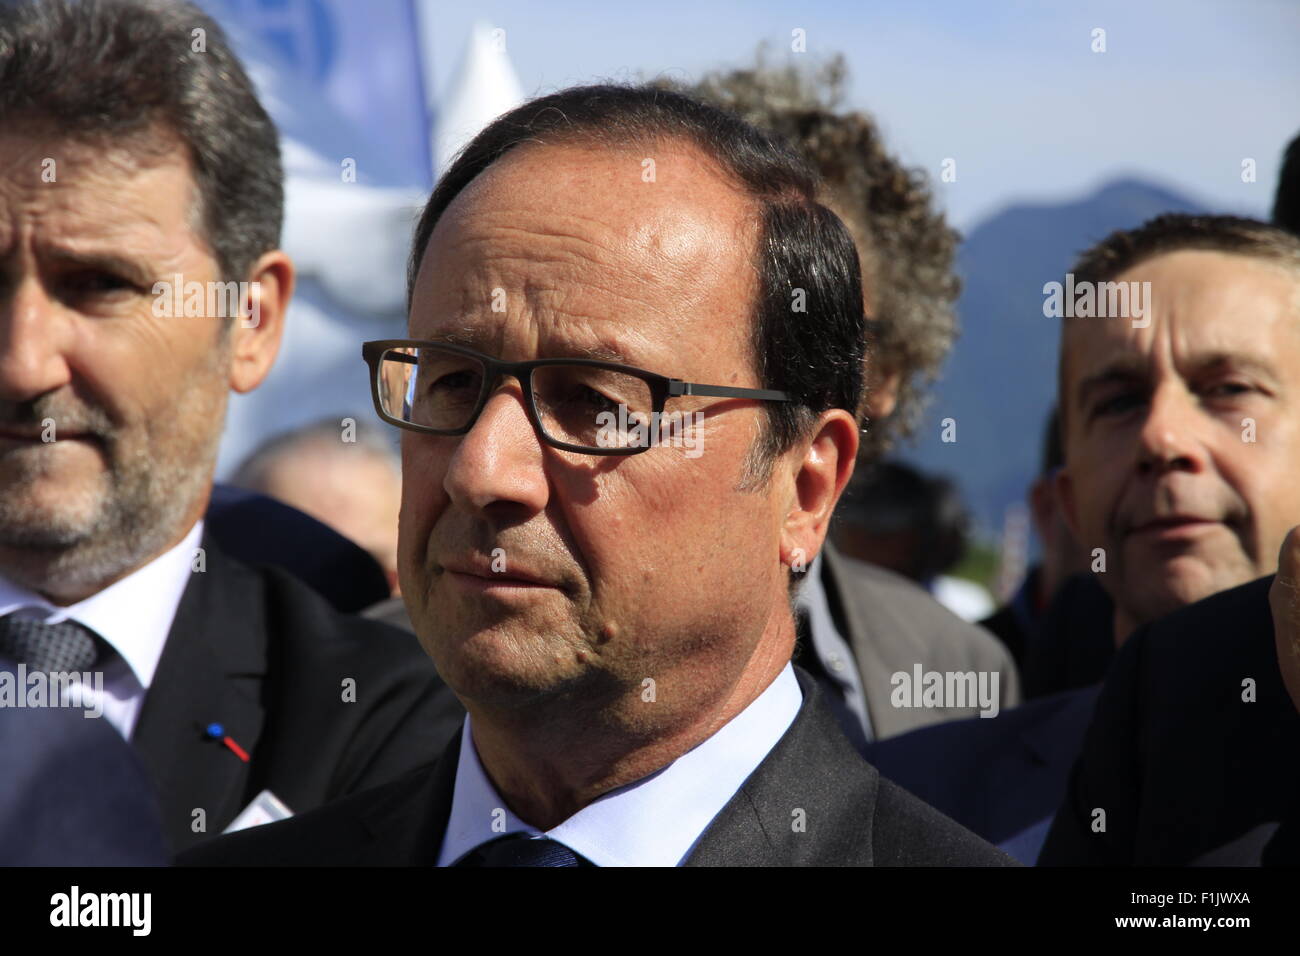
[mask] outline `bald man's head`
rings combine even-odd
[[[238,469],[232,484],[275,498],[321,521],[368,551],[383,568],[395,593],[397,589],[396,554],[401,488],[400,467],[393,449],[372,431],[358,432],[354,419],[328,420],[276,437],[258,448]]]

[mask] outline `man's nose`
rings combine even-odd
[[[1158,476],[1168,471],[1180,470],[1193,472],[1201,470],[1207,463],[1200,430],[1205,420],[1193,396],[1184,388],[1167,385],[1156,389],[1150,400],[1147,414],[1139,434],[1137,458],[1137,467],[1140,474]]]
[[[550,491],[543,466],[544,456],[541,440],[528,417],[521,387],[513,377],[502,380],[491,395],[471,430],[459,440],[444,478],[444,487],[452,501],[464,511],[483,516],[496,511],[507,521],[510,511],[535,513],[545,509]]]
[[[18,402],[31,400],[67,384],[71,378],[66,352],[71,341],[69,324],[38,282],[29,278],[6,291],[0,285],[0,400]]]

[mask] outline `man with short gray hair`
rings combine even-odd
[[[203,526],[228,394],[257,388],[276,358],[295,271],[279,244],[284,192],[277,133],[218,25],[192,4],[121,0],[0,3],[0,654],[31,670],[94,673],[105,720],[135,745],[159,793],[164,828],[174,847],[188,846],[224,829],[248,806],[255,816],[301,811],[429,760],[441,742],[428,716],[440,685],[433,669],[406,634],[335,613],[319,596],[283,573],[243,566],[219,552]]]

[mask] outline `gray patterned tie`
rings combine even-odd
[[[25,664],[30,670],[49,672],[80,672],[89,670],[98,660],[99,652],[94,633],[71,619],[53,624],[13,614],[0,618],[0,656]]]

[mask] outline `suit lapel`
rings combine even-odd
[[[910,724],[902,720],[899,709],[889,705],[894,687],[890,678],[899,668],[886,659],[883,646],[893,632],[893,628],[882,623],[861,581],[855,580],[844,564],[836,549],[827,542],[823,547],[827,595],[833,607],[841,612],[847,631],[845,635],[854,654],[862,683],[867,709],[875,740],[883,739],[910,728]]]
[[[435,866],[450,816],[462,734],[458,732],[452,738],[439,761],[428,770],[412,774],[413,789],[400,788],[389,799],[364,813],[362,821],[371,838],[371,843],[361,849],[360,865]]]
[[[251,767],[221,741],[207,736],[206,727],[219,722],[227,735],[252,756],[261,736],[265,714],[259,699],[267,665],[267,634],[261,614],[261,582],[254,573],[223,556],[205,533],[203,544],[207,569],[191,575],[131,739],[158,787],[165,829],[174,846],[182,848],[194,842],[194,810],[203,809],[207,834],[218,832],[242,809]]]
[[[794,669],[805,699],[791,727],[706,830],[683,865],[692,866],[871,865],[873,821],[879,775],[859,757],[839,730],[834,717],[822,699],[823,692],[805,671]]]

